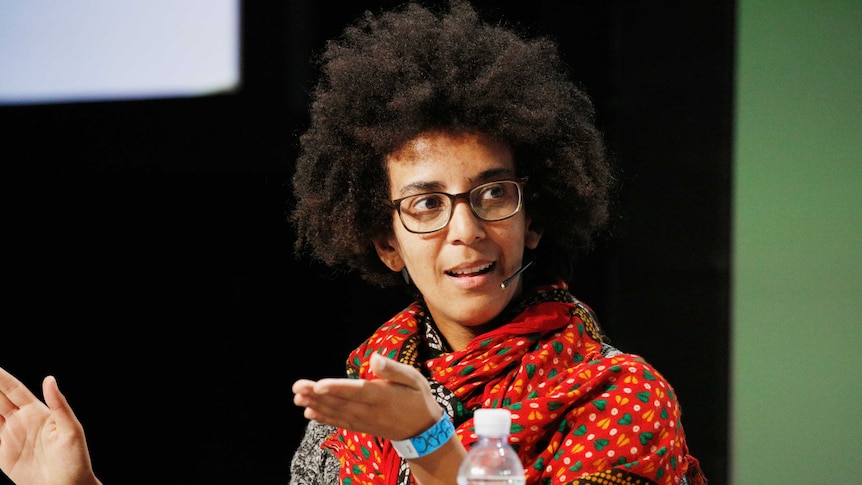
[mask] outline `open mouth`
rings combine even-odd
[[[495,267],[497,263],[490,263],[488,264],[471,268],[460,269],[460,270],[447,271],[446,274],[453,277],[469,277],[483,275],[491,272]]]

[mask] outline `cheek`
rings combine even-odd
[[[400,236],[397,237],[398,251],[404,263],[413,274],[433,274],[435,270],[435,264],[437,257],[441,250],[439,239],[410,233]]]
[[[510,251],[518,252],[529,246],[531,241],[531,237],[524,220],[516,217],[509,220],[511,223],[505,226],[499,228],[499,230],[494,232],[494,238],[501,247],[509,248]]]
[[[411,265],[420,264],[426,264],[437,252],[433,245],[413,235],[412,240],[407,240],[401,239],[399,242],[399,251],[405,261],[409,261]]]

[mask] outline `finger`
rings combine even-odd
[[[353,393],[341,393],[328,392],[324,393],[314,393],[297,395],[294,400],[298,405],[316,410],[319,413],[327,415],[335,415],[348,413],[353,414],[357,414],[365,412],[369,409],[373,409],[379,404],[379,400],[377,401],[368,402],[358,397]]]
[[[411,366],[399,362],[379,354],[374,353],[370,357],[370,368],[373,373],[379,377],[395,383],[401,384],[417,390],[423,390],[428,387],[427,381],[418,370]]]
[[[17,407],[8,399],[7,394],[7,382],[4,381],[7,379],[8,374],[0,368],[0,417],[4,417]]]
[[[321,381],[314,381],[306,379],[299,379],[291,386],[294,393],[294,405],[306,408],[303,414],[306,418],[335,424],[331,422],[340,415],[344,415],[347,409],[352,409],[365,407],[356,380],[350,379],[325,379]]]
[[[317,407],[322,406],[327,395],[327,394],[316,394],[313,386],[308,386],[301,389],[296,389],[294,394],[293,401],[295,405],[303,407]],[[335,396],[329,396],[330,400],[335,399]]]
[[[314,387],[315,381],[310,380],[306,379],[298,379],[292,386],[292,392],[295,394],[306,394],[312,392]]]
[[[323,399],[330,398],[334,400],[348,400],[356,403],[373,404],[379,403],[383,397],[381,391],[385,383],[381,381],[362,379],[336,378],[327,378],[316,382],[312,390],[309,394],[314,396],[315,399]]]
[[[49,375],[43,379],[42,388],[46,404],[51,410],[56,412],[59,411],[69,414],[73,414],[65,396],[59,389],[56,379],[54,376]]]
[[[325,383],[318,385],[318,381],[314,381],[306,379],[301,379],[294,382],[292,386],[292,390],[294,394],[294,403],[299,406],[308,406],[315,397],[330,394],[332,385],[338,383],[337,379],[329,383]],[[342,380],[350,387],[350,385],[347,378]],[[333,394],[338,396],[338,393]],[[349,391],[346,392],[350,395]]]
[[[2,368],[0,368],[0,416],[5,416],[24,405],[37,399],[19,380]]]

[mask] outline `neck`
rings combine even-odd
[[[456,351],[464,350],[471,341],[480,336],[503,325],[513,318],[512,308],[521,302],[520,293],[521,281],[514,285],[515,292],[506,307],[483,323],[468,323],[450,320],[440,316],[429,305],[425,305],[438,332],[444,339],[451,350]]]

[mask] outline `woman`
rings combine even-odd
[[[328,44],[294,180],[297,205],[292,218],[298,230],[297,249],[332,265],[345,267],[382,286],[408,283],[417,300],[382,326],[347,358],[347,379],[301,380],[294,384],[295,400],[311,421],[292,463],[292,483],[454,483],[458,465],[475,438],[471,431],[473,411],[480,407],[506,407],[513,411],[513,441],[527,470],[527,483],[673,483],[702,481],[696,460],[689,455],[673,390],[658,372],[636,355],[624,354],[607,345],[590,309],[567,292],[571,264],[607,220],[612,176],[589,98],[570,81],[553,44],[544,39],[526,40],[502,26],[483,23],[469,5],[455,1],[448,12],[437,13],[415,5],[376,16],[370,14]],[[425,444],[429,435],[440,447],[414,453],[409,444]],[[440,433],[441,408],[456,430]]]
[[[406,285],[416,300],[381,326],[347,357],[347,378],[295,381],[294,400],[310,421],[290,468],[292,484],[355,483],[454,484],[458,466],[473,442],[472,414],[479,407],[505,407],[512,411],[512,441],[526,469],[527,483],[616,483],[697,484],[706,482],[686,445],[679,404],[670,384],[642,358],[613,349],[606,341],[591,310],[567,291],[571,265],[606,222],[613,177],[589,99],[569,78],[553,43],[545,39],[525,39],[503,26],[483,23],[469,4],[457,0],[440,13],[413,3],[379,15],[368,14],[327,45],[293,181],[296,205],[290,217],[297,230],[296,252],[358,273],[368,282],[382,286]],[[0,468],[19,485],[54,483],[99,484],[90,464],[83,430],[51,376],[42,384],[47,407],[10,375],[0,369]]]

